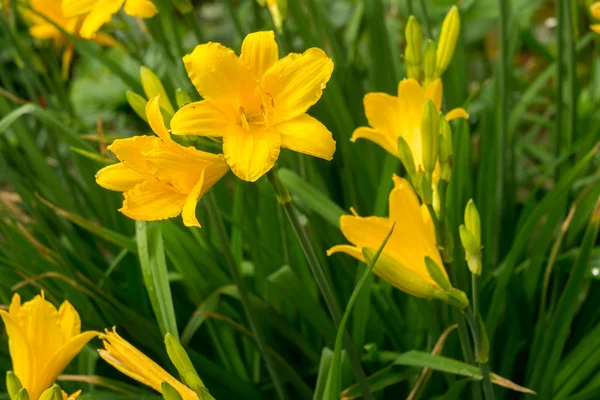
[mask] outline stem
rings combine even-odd
[[[567,126],[568,128],[564,137],[564,143],[561,144],[561,148],[567,151],[571,146],[577,126],[577,99],[576,76],[576,63],[575,36],[573,22],[573,5],[571,0],[561,0],[560,3],[564,3],[564,29],[566,41],[567,73],[569,85],[567,95]],[[566,163],[564,168],[569,168],[568,163]]]
[[[480,360],[481,338],[481,327],[479,323],[480,319],[473,315],[473,311],[469,308],[464,311],[464,315],[470,327],[473,339],[475,349],[476,359]],[[483,387],[484,395],[486,400],[494,400],[494,393],[490,375],[489,362],[478,362],[478,364],[483,377]]]
[[[268,372],[272,379],[275,388],[280,399],[286,399],[283,381],[280,380],[267,349],[264,337],[259,324],[258,320],[251,307],[251,300],[234,256],[232,252],[228,234],[219,210],[214,194],[211,192],[206,195],[207,200],[205,203],[222,245],[223,255],[232,275],[239,292],[241,301],[251,329],[256,339],[256,343],[263,358]]]
[[[423,15],[424,19],[424,23],[428,37],[433,38],[431,27],[429,21],[428,12],[426,2],[425,0],[420,0],[420,5]]]
[[[471,274],[472,280],[472,300],[473,314],[476,316],[480,315],[479,314],[479,290],[478,286],[479,282],[479,278],[476,274]]]
[[[557,67],[556,80],[557,84],[556,103],[556,123],[554,132],[555,156],[557,159],[561,152],[562,117],[563,95],[563,79],[564,73],[563,69],[564,65],[563,61],[564,43],[564,14],[561,0],[557,0],[556,5],[556,14],[557,22],[556,31],[557,53],[557,57],[556,61]]]
[[[268,179],[280,204],[283,208],[302,248],[317,284],[331,315],[336,328],[339,327],[342,317],[341,309],[332,288],[318,259],[315,251],[299,219],[297,211],[286,188],[280,180],[275,171],[272,168],[267,174]],[[370,390],[369,385],[361,365],[360,359],[350,336],[345,329],[344,336],[344,345],[349,356],[353,372],[358,381],[365,399],[374,400],[373,396]]]
[[[411,0],[406,0],[408,12],[409,16],[414,15],[413,6],[413,1]]]

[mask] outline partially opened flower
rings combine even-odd
[[[168,373],[162,368],[136,348],[117,334],[114,328],[112,332],[107,330],[100,338],[103,339],[105,349],[99,350],[100,356],[110,364],[124,374],[139,382],[152,388],[162,394],[162,383],[166,382],[179,393],[184,400],[198,400],[198,395],[193,391]]]
[[[79,315],[72,305],[67,301],[63,302],[58,311],[51,302],[46,301],[43,294],[21,305],[21,300],[18,294],[14,295],[8,312],[0,310],[0,315],[4,322],[9,339],[9,347],[14,373],[21,383],[22,388],[26,389],[31,400],[38,400],[44,391],[52,386],[58,376],[90,340],[99,335],[99,332],[91,331],[81,332],[81,323]]]
[[[20,8],[24,17],[30,25],[29,33],[35,38],[40,39],[52,39],[56,46],[65,46],[62,63],[63,65],[63,75],[66,76],[74,53],[74,43],[57,27],[59,27],[68,33],[78,37],[82,37],[81,28],[86,15],[74,16],[69,16],[64,13],[60,1],[54,0],[26,0],[23,7]],[[113,46],[117,43],[111,36],[100,34],[93,38],[97,42],[103,45]]]
[[[600,2],[594,2],[590,7],[590,12],[594,18],[600,20]],[[600,33],[600,24],[594,24],[590,26],[591,29],[597,33]]]
[[[147,118],[150,126],[157,136],[136,136],[131,138],[115,140],[108,148],[116,155],[120,163],[106,167],[99,171],[96,176],[97,183],[106,189],[124,192],[125,198],[121,212],[132,219],[150,221],[171,218],[182,214],[184,225],[189,226],[200,226],[195,214],[196,206],[201,196],[226,174],[229,169],[222,156],[197,150],[193,147],[185,147],[173,141],[164,123],[159,106],[159,100],[157,96],[148,102],[146,109]]]
[[[281,147],[329,160],[335,151],[335,142],[327,128],[305,112],[319,100],[333,70],[332,60],[320,49],[312,48],[301,54],[291,53],[280,60],[273,31],[248,34],[243,43],[241,57],[237,56],[232,50],[213,42],[197,46],[192,53],[183,58],[189,77],[204,100],[188,104],[177,111],[171,122],[172,134],[223,137],[223,153],[233,172],[243,180],[255,181],[272,168],[279,155]]]
[[[66,16],[71,17],[85,15],[81,27],[81,36],[88,39],[96,36],[98,30],[105,24],[111,21],[113,15],[119,12],[122,7],[127,14],[135,17],[146,18],[150,18],[157,13],[157,9],[154,3],[149,0],[62,0],[62,8]]]
[[[423,162],[421,129],[422,117],[425,101],[429,98],[434,104],[438,111],[441,109],[443,91],[441,79],[438,78],[429,84],[424,90],[415,79],[407,79],[400,82],[398,88],[398,97],[382,93],[368,93],[364,98],[365,111],[370,127],[361,127],[356,129],[351,138],[353,142],[361,138],[369,140],[377,144],[396,157],[400,158],[398,151],[398,140],[401,136],[408,145],[412,153],[416,171],[423,170]],[[447,120],[458,118],[465,118],[469,116],[463,108],[451,110],[446,116]]]
[[[449,287],[443,287],[439,284],[440,279],[447,282],[448,278],[437,246],[434,228],[427,208],[420,205],[418,198],[410,185],[407,181],[394,175],[394,187],[389,197],[389,218],[376,217],[342,216],[340,222],[342,233],[353,245],[337,245],[328,250],[328,255],[340,252],[344,252],[361,261],[368,262],[383,241],[394,222],[396,223],[393,233],[373,269],[374,273],[397,288],[409,294],[424,298],[437,298],[462,308],[466,307],[468,301],[464,293]],[[431,276],[426,264],[427,257],[437,265],[437,270],[441,276],[437,279]]]

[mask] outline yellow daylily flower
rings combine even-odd
[[[590,12],[595,19],[600,19],[600,2],[594,2],[590,7]],[[589,27],[595,32],[600,34],[600,24],[594,24]]]
[[[117,334],[114,328],[112,332],[107,330],[101,337],[104,342],[105,349],[99,350],[100,356],[107,362],[124,374],[137,381],[150,387],[160,393],[162,393],[161,382],[166,382],[174,388],[181,396],[185,400],[198,400],[197,394],[182,383],[176,379],[136,348]]]
[[[119,211],[132,219],[151,221],[171,218],[182,214],[183,221],[186,226],[200,226],[195,214],[196,205],[202,195],[230,170],[222,156],[197,150],[193,147],[185,147],[173,141],[164,122],[159,106],[158,96],[147,103],[146,112],[149,125],[157,136],[136,136],[131,138],[115,140],[108,148],[116,155],[120,163],[103,168],[96,174],[96,180],[99,185],[107,189],[124,192],[124,205]]]
[[[413,156],[416,170],[423,170],[421,127],[421,121],[424,104],[427,99],[431,100],[439,111],[442,105],[443,85],[439,78],[430,83],[424,90],[415,79],[405,79],[399,83],[397,97],[382,93],[368,93],[364,98],[365,111],[370,127],[360,127],[354,131],[350,141],[354,142],[358,139],[363,138],[371,141],[382,147],[391,154],[399,158],[398,149],[398,138],[402,136],[410,148]],[[468,118],[466,111],[460,107],[447,113],[446,120],[457,118]]]
[[[122,7],[127,14],[135,17],[144,18],[152,18],[158,11],[154,3],[149,0],[62,0],[62,7],[64,14],[69,17],[84,16],[81,28],[81,37],[89,39],[95,37],[99,29],[105,24],[111,21],[113,15],[119,12]]]
[[[281,147],[329,160],[335,151],[335,142],[330,131],[316,119],[306,114],[307,110],[319,100],[333,70],[333,62],[321,49],[312,48],[301,54],[292,53],[279,60],[278,47],[272,31],[249,34],[244,40],[240,58],[231,50],[218,43],[211,42],[197,46],[191,54],[185,56],[183,60],[189,77],[204,100],[188,104],[176,112],[171,122],[171,133],[181,135],[196,135],[223,138],[223,151],[226,161],[237,176],[246,181],[255,181],[272,168],[279,155]]]
[[[74,44],[60,29],[38,14],[38,13],[44,16],[59,26],[65,31],[77,37],[82,37],[81,30],[82,24],[86,16],[69,16],[64,13],[60,1],[54,0],[26,0],[26,6],[21,7],[22,14],[30,25],[29,33],[36,39],[52,39],[56,46],[65,46],[62,62],[63,76],[66,77],[74,54]],[[114,46],[117,42],[109,35],[100,34],[93,38],[98,44],[109,46]]]
[[[463,308],[467,303],[466,295],[455,289],[444,289],[429,275],[424,258],[428,257],[435,262],[446,280],[448,279],[436,242],[435,230],[429,212],[425,206],[421,206],[415,192],[406,180],[394,175],[394,188],[389,195],[389,218],[375,217],[364,217],[345,215],[340,218],[340,228],[346,238],[353,245],[337,245],[328,250],[328,255],[340,252],[346,253],[363,262],[369,262],[365,257],[365,249],[375,251],[381,244],[395,222],[395,228],[373,269],[374,273],[395,287],[411,295],[423,298],[438,298]]]
[[[79,315],[72,305],[67,301],[63,302],[58,311],[50,302],[46,301],[43,294],[36,296],[32,300],[21,304],[21,299],[18,293],[14,295],[8,311],[0,310],[0,315],[4,322],[9,339],[9,348],[12,360],[13,370],[28,393],[31,400],[38,400],[43,392],[51,386],[62,371],[90,340],[101,333],[93,331],[81,332],[81,323]]]

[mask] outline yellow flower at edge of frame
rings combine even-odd
[[[101,333],[93,331],[81,332],[81,323],[79,315],[72,305],[67,301],[63,302],[58,310],[49,302],[45,300],[43,293],[22,304],[19,294],[14,295],[8,312],[0,310],[0,316],[4,322],[9,339],[9,348],[12,361],[13,371],[27,391],[31,400],[38,400],[42,393],[52,385],[58,376],[71,361],[92,338],[96,337]]]
[[[329,160],[335,151],[335,142],[330,131],[320,122],[305,112],[318,101],[333,71],[333,62],[321,49],[312,48],[301,54],[292,53],[280,59],[273,31],[252,33],[246,36],[239,57],[230,49],[213,42],[197,46],[191,54],[185,56],[183,60],[189,77],[204,100],[188,104],[176,112],[171,122],[172,134],[223,137],[223,153],[233,172],[240,178],[247,181],[255,181],[272,168],[278,158],[281,147]]]
[[[183,221],[186,226],[200,226],[195,214],[196,206],[201,196],[226,174],[229,169],[222,156],[197,150],[193,147],[185,147],[173,141],[165,125],[159,106],[158,96],[147,103],[146,112],[149,125],[157,136],[139,136],[116,140],[108,147],[121,162],[101,169],[96,176],[97,183],[106,189],[124,192],[125,199],[120,212],[132,219],[150,221],[171,218],[182,214]]]
[[[382,93],[367,93],[364,98],[364,108],[370,127],[360,127],[355,130],[352,136],[351,141],[363,138],[374,142],[391,154],[399,158],[398,149],[398,138],[403,137],[410,148],[413,155],[416,171],[423,170],[421,135],[421,120],[423,109],[426,99],[432,100],[439,112],[442,105],[443,85],[439,78],[430,83],[424,90],[415,79],[406,79],[401,81],[398,86],[398,97]],[[447,113],[446,119],[450,120],[456,118],[468,118],[466,111],[460,107]]]
[[[438,264],[443,274],[447,277],[439,251],[436,245],[435,231],[428,211],[425,206],[421,206],[416,194],[408,182],[404,179],[394,175],[394,188],[389,195],[389,218],[375,217],[364,217],[345,215],[340,218],[340,225],[342,233],[353,245],[337,245],[328,250],[328,255],[340,252],[346,253],[360,261],[366,262],[363,252],[363,248],[378,249],[389,231],[393,223],[396,222],[395,228],[373,270],[374,273],[395,287],[409,294],[424,298],[445,298],[444,290],[429,276],[425,262],[425,256],[429,257]]]
[[[68,17],[72,17],[85,15],[81,29],[81,37],[88,39],[93,38],[98,30],[106,23],[110,22],[113,15],[117,13],[124,6],[124,11],[129,15],[142,18],[152,18],[158,11],[154,3],[149,0],[62,0],[62,7],[64,14]]]
[[[600,2],[594,2],[590,7],[590,12],[595,19],[600,19]],[[600,34],[600,24],[594,24],[589,27],[595,32]]]
[[[114,327],[112,332],[107,330],[101,337],[104,342],[105,349],[99,349],[100,356],[107,362],[124,374],[137,381],[161,393],[161,388],[162,382],[167,382],[182,396],[183,400],[198,400],[197,394],[176,379],[136,348],[117,334],[116,330]]]

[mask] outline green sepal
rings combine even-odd
[[[147,122],[146,112],[145,111],[146,105],[148,101],[140,95],[131,91],[126,91],[126,97],[130,106],[138,116],[146,122]]]
[[[180,393],[167,382],[166,381],[161,383],[161,392],[164,400],[183,400],[183,399]]]
[[[428,272],[431,278],[444,290],[448,290],[452,288],[452,287],[446,276],[445,276],[440,267],[435,261],[428,256],[425,256],[425,264]]]

